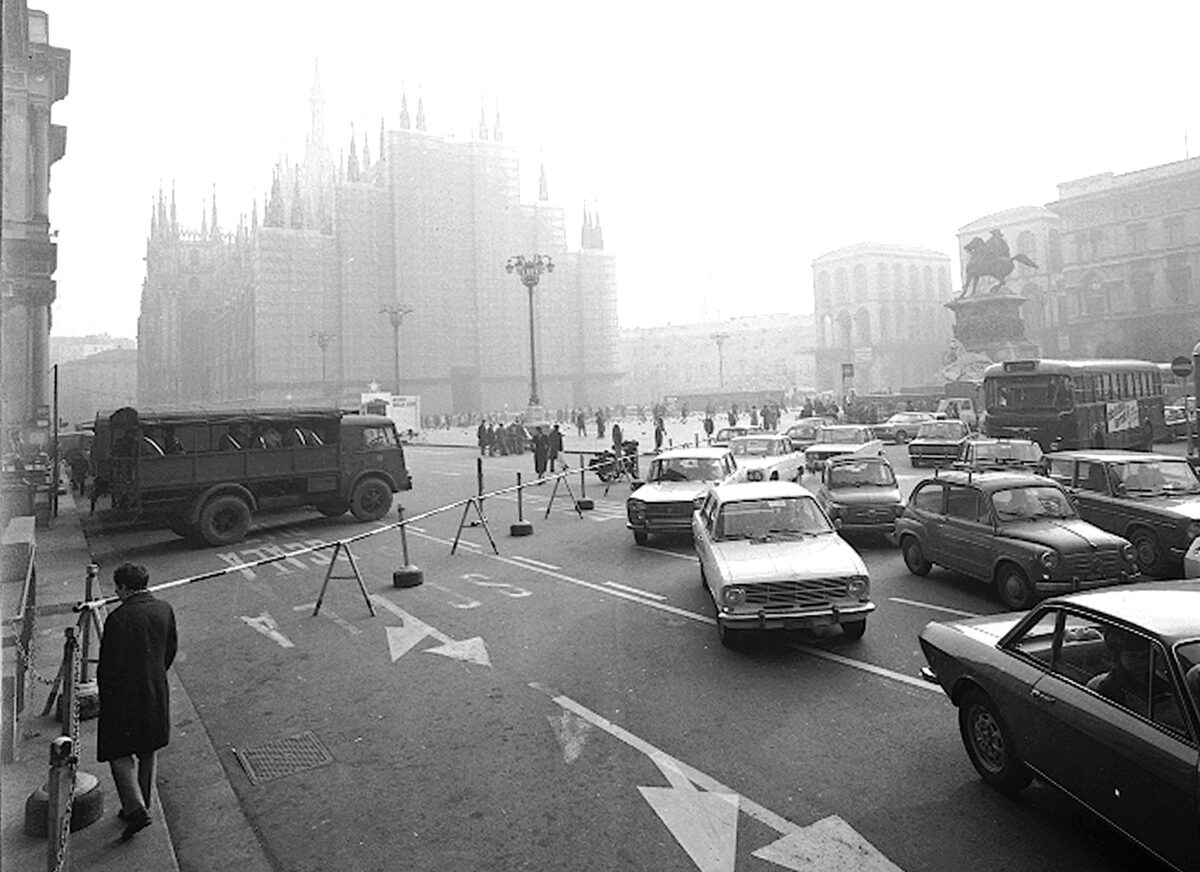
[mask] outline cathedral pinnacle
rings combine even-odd
[[[402,82],[402,99],[400,115],[400,125],[401,129],[410,130],[410,120],[407,101],[406,88]]]
[[[549,201],[548,184],[545,172],[544,162],[540,164],[539,192],[538,199],[541,201]]]
[[[499,101],[497,98],[496,105],[496,111],[493,135],[494,140],[498,142],[503,141],[503,137],[500,118]]]
[[[481,96],[481,112],[479,128],[479,138],[484,141],[489,140],[489,135],[486,120],[486,98]]]
[[[426,119],[423,104],[423,95],[418,95],[418,105],[416,119],[416,129],[419,131],[426,131]]]

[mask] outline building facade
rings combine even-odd
[[[861,394],[895,391],[938,383],[943,354],[951,338],[952,317],[943,304],[952,298],[950,256],[933,250],[875,243],[861,243],[824,254],[813,261],[816,338],[816,388],[841,395],[852,389]],[[852,367],[853,376],[843,379],[846,364]]]
[[[98,412],[109,412],[127,406],[135,405],[137,400],[137,351],[133,348],[111,348],[80,358],[74,358],[58,365],[58,413],[61,430],[68,430],[92,423]]]
[[[742,317],[719,321],[620,330],[620,363],[624,376],[621,382],[619,402],[626,405],[652,405],[670,396],[775,391],[788,395],[812,393],[815,389],[816,369],[812,315],[782,314]]]
[[[49,203],[51,166],[65,153],[66,128],[51,122],[52,105],[68,94],[70,51],[49,45],[49,18],[44,12],[28,9],[25,0],[3,0],[3,88],[2,161],[2,233],[0,239],[0,393],[6,452],[19,441],[44,446],[49,432],[51,400],[49,346],[52,307],[56,294],[55,272],[57,247],[50,232]]]
[[[556,261],[535,291],[534,312],[539,392],[546,407],[566,407],[612,403],[618,389],[616,260],[604,251],[598,216],[585,215],[579,249],[569,249],[563,208],[552,203],[543,171],[537,202],[521,203],[518,152],[504,141],[498,113],[492,125],[482,117],[476,137],[463,141],[428,133],[422,102],[412,123],[404,96],[397,129],[381,128],[373,158],[370,138],[352,135],[346,160],[333,164],[324,136],[319,78],[312,91],[312,124],[303,161],[276,167],[260,226],[256,209],[229,234],[219,229],[215,197],[199,231],[182,229],[161,191],[152,218],[139,329],[139,402],[154,405],[247,405],[321,401],[353,405],[370,386],[420,396],[425,414],[454,414],[523,409],[530,393],[529,300],[523,284],[503,268],[511,255],[543,253]]]
[[[1061,278],[1065,307],[1065,328],[1058,351],[1069,357],[1128,357],[1162,362],[1189,353],[1200,336],[1200,157],[1119,175],[1109,173],[1059,184],[1059,199],[1047,207],[1062,218],[1063,262]]]

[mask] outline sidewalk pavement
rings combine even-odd
[[[234,869],[247,872],[269,872],[272,868],[241,809],[216,752],[211,745],[175,669],[171,671],[172,744],[159,752],[158,785],[150,810],[153,824],[123,844],[119,839],[123,827],[116,816],[119,806],[108,766],[96,761],[96,719],[83,720],[80,725],[79,769],[99,779],[104,809],[101,818],[70,835],[68,869],[95,872],[204,872]],[[47,528],[36,529],[37,612],[34,651],[34,676],[28,688],[26,707],[17,724],[14,762],[0,765],[0,864],[6,872],[43,872],[47,867],[48,839],[28,836],[24,831],[25,800],[47,782],[50,742],[63,732],[55,714],[41,715],[63,654],[64,629],[79,620],[71,607],[85,598],[86,566],[93,561],[74,498],[68,494],[60,496],[59,514]],[[0,583],[0,614],[4,619],[3,675],[13,676],[16,651],[8,639],[17,633],[9,619],[19,611],[20,582]],[[101,567],[99,596],[112,594],[111,572],[114,567]],[[99,656],[96,643],[89,656]]]

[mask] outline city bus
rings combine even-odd
[[[1069,360],[1020,359],[991,364],[984,372],[985,436],[1027,438],[1037,441],[1044,451],[1086,448],[1118,448],[1150,450],[1155,435],[1164,431],[1162,383],[1160,369],[1154,362],[1131,360]]]
[[[390,510],[394,493],[413,487],[400,438],[391,418],[324,408],[205,411],[191,410],[160,412],[127,408],[97,415],[91,453],[92,509],[98,497],[106,495],[110,504],[101,519],[127,519],[165,527],[198,544],[227,545],[245,538],[253,513],[266,509],[310,506],[330,517],[350,511],[360,521],[379,520]]]

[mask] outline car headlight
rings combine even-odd
[[[722,592],[722,599],[725,606],[729,607],[733,607],[741,604],[745,601],[746,593],[744,589],[739,587],[725,587]]]
[[[1136,548],[1130,543],[1126,543],[1122,548],[1122,555],[1128,563],[1135,564],[1137,559],[1137,555]]]
[[[849,582],[847,586],[847,592],[849,596],[864,599],[867,595],[869,588],[869,579],[864,576],[855,576]]]
[[[1041,564],[1047,569],[1054,569],[1059,565],[1060,559],[1058,553],[1055,551],[1045,551],[1039,557]]]
[[[627,500],[627,512],[630,518],[635,518],[640,519],[644,517],[645,513],[645,503],[640,500],[631,500]]]

